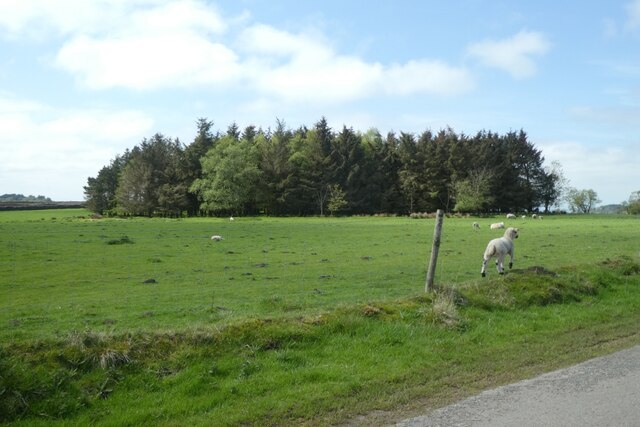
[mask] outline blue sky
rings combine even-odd
[[[604,204],[624,202],[640,185],[640,0],[612,1],[568,1],[460,0],[455,2],[392,0],[291,1],[51,0],[0,0],[0,193],[44,195],[57,200],[82,200],[87,177],[93,176],[116,155],[158,132],[189,144],[195,135],[197,117],[212,120],[216,129],[225,130],[230,123],[273,128],[278,117],[291,128],[313,125],[324,115],[336,131],[346,125],[363,132],[375,126],[383,135],[390,131],[420,132],[450,127],[459,133],[473,134],[483,129],[500,133],[523,129],[548,162],[559,160],[572,187],[596,190]]]

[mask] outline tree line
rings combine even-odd
[[[158,133],[114,158],[93,177],[89,177],[84,190],[87,208],[102,214],[157,215],[169,216],[192,215],[295,215],[358,214],[432,212],[437,209],[467,213],[528,212],[547,211],[560,201],[565,183],[559,163],[544,167],[544,158],[523,130],[500,134],[483,130],[473,135],[459,134],[448,128],[435,133],[430,130],[417,134],[404,132],[381,134],[375,129],[358,132],[346,126],[335,132],[324,117],[310,128],[289,129],[282,120],[277,120],[275,129],[265,130],[250,125],[242,130],[234,123],[223,132],[213,130],[213,122],[203,118],[197,120],[197,132],[192,142],[187,145]]]
[[[10,193],[0,195],[0,202],[30,202],[39,203],[52,202],[51,199],[42,195],[35,196],[31,195],[26,196],[21,194]]]

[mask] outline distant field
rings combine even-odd
[[[404,297],[422,293],[435,220],[400,218],[260,218],[170,220],[137,218],[92,220],[83,209],[21,212],[0,212],[0,324],[7,325],[0,330],[0,340],[18,340],[82,330],[179,329],[247,317],[292,316],[329,309],[339,305]],[[539,265],[551,269],[564,265],[588,262],[621,255],[637,255],[640,249],[640,223],[637,218],[602,216],[569,217],[560,216],[536,220],[513,220],[508,223],[522,228],[516,249],[516,269]],[[480,231],[472,230],[471,223],[476,219],[445,218],[437,277],[438,283],[457,283],[479,279],[482,252],[488,240],[501,234],[500,230],[488,230],[489,219],[483,220]],[[225,238],[220,243],[210,240],[211,234],[220,234]]]
[[[76,201],[70,201],[58,202],[48,201],[44,202],[38,201],[0,201],[0,211],[13,211],[36,210],[50,210],[59,209],[80,208],[84,208],[84,202]]]
[[[0,212],[0,322],[9,326],[0,329],[0,339],[24,339],[79,330],[179,329],[245,317],[296,315],[328,309],[337,305],[404,297],[422,293],[435,220],[400,218],[239,218],[232,222],[226,219],[89,219],[89,213],[82,210],[52,210],[48,211]],[[541,220],[519,219],[508,222],[522,229],[516,248],[516,269],[537,265],[550,269],[569,264],[578,264],[621,255],[638,255],[640,248],[640,221],[634,217],[590,216],[577,217],[557,216]],[[489,230],[490,219],[480,220],[482,228],[475,232],[470,225],[475,219],[445,218],[437,277],[438,283],[456,283],[479,279],[482,252],[488,240],[501,234],[500,230]],[[211,234],[220,234],[225,238],[220,243],[210,240]]]
[[[543,220],[519,219],[504,222],[521,228],[513,271],[500,279],[492,265],[485,280],[480,277],[481,257],[488,240],[503,233],[487,226],[497,218],[445,218],[436,283],[455,292],[424,297],[424,284],[434,225],[433,219],[367,217],[345,218],[278,218],[102,219],[92,219],[84,209],[0,212],[0,369],[7,373],[0,377],[0,420],[22,420],[24,425],[50,425],[52,418],[77,424],[179,425],[331,425],[375,409],[390,410],[427,395],[437,405],[479,390],[636,342],[640,312],[640,219],[628,216],[547,216]],[[224,241],[211,241],[212,234],[223,235]],[[472,230],[472,221],[481,222],[481,230]]]

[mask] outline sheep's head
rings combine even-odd
[[[509,227],[505,232],[505,237],[507,237],[513,240],[514,239],[518,238],[519,234],[518,228]]]

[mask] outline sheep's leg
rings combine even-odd
[[[511,270],[513,266],[514,256],[514,252],[512,252],[514,251],[510,252],[510,258],[509,267]]]
[[[496,261],[496,266],[499,273],[500,274],[502,275],[504,272],[503,263],[504,259],[504,255],[498,255]]]
[[[487,258],[483,258],[483,260],[481,272],[481,276],[484,277],[486,276],[486,267],[488,263],[489,259]]]

